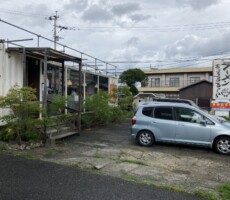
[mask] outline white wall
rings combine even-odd
[[[6,52],[5,45],[0,43],[0,97],[4,97],[8,92],[10,88],[11,88],[16,84],[17,84],[22,87],[23,85],[23,59],[22,54],[17,54],[15,53],[9,54]],[[0,116],[2,116],[10,111],[6,109],[0,109]],[[4,125],[1,122],[0,120],[0,125]]]
[[[8,92],[10,88],[11,88],[16,84],[17,84],[22,87],[23,85],[23,55],[21,54],[12,53],[8,54],[5,50],[5,48],[3,44],[0,44],[0,96],[5,96]]]

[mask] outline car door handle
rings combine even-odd
[[[186,126],[183,124],[177,124],[180,126]]]
[[[152,121],[152,123],[158,123],[156,121]]]

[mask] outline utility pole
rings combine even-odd
[[[51,20],[53,21],[53,25],[54,29],[53,28],[54,35],[53,33],[54,43],[54,48],[56,51],[56,45],[57,41],[60,41],[58,40],[62,38],[58,36],[57,33],[57,28],[61,29],[60,30],[59,32],[62,30],[75,30],[75,28],[73,27],[68,27],[57,25],[57,21],[59,18],[58,13],[59,12],[55,11],[55,15],[51,16],[46,19]]]
[[[59,38],[57,35],[57,21],[59,17],[57,13],[57,11],[55,11],[55,15],[49,17],[48,20],[50,20],[54,21],[53,25],[54,29],[53,28],[54,34],[53,33],[54,42],[54,48],[56,51],[56,44]]]

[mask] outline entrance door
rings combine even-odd
[[[33,88],[36,89],[36,95],[38,100],[39,100],[40,90],[40,60],[33,58],[31,58],[27,57],[27,64],[28,80],[28,86]]]

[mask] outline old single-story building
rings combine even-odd
[[[102,74],[90,71],[82,70],[82,58],[81,58],[64,53],[51,48],[37,47],[6,47],[4,40],[0,40],[0,97],[4,97],[13,86],[17,84],[18,86],[23,87],[29,86],[36,89],[37,93],[37,97],[45,109],[50,95],[57,94],[68,97],[69,96],[75,96],[69,99],[68,105],[70,109],[75,110],[79,115],[78,123],[80,123],[81,104],[84,102],[85,98],[96,93],[100,90],[111,92],[112,88],[116,86],[118,81],[116,77],[112,76],[102,75]],[[0,108],[0,116],[4,115],[6,111]],[[74,63],[71,67],[69,63]]]
[[[182,99],[188,99],[192,100],[200,107],[205,109],[210,110],[210,104],[212,97],[212,82],[206,80],[202,80],[198,82],[197,82],[181,88],[179,90],[179,97]]]

